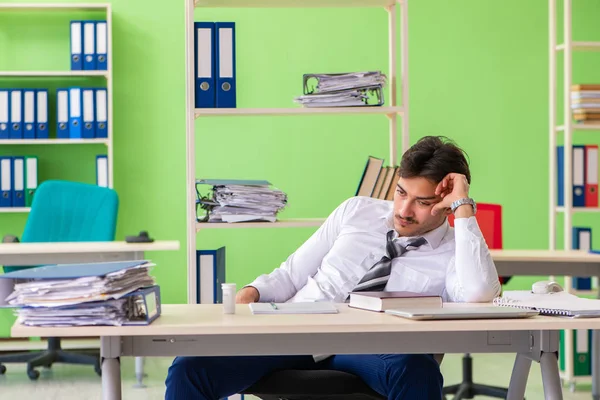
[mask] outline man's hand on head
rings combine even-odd
[[[443,178],[436,187],[435,194],[441,196],[443,199],[432,208],[432,215],[436,215],[440,212],[445,212],[450,209],[451,205],[455,201],[469,196],[469,184],[465,175],[456,173],[450,173]],[[455,213],[456,217],[468,217],[474,215],[473,212],[472,206],[467,204],[457,208]]]
[[[259,302],[260,295],[257,289],[251,286],[243,288],[236,294],[236,304],[248,304],[254,302]]]

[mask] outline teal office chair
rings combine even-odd
[[[70,242],[113,241],[115,237],[116,224],[118,209],[118,196],[114,190],[94,185],[67,181],[50,180],[40,184],[34,196],[30,213],[20,242]],[[28,352],[0,356],[0,363],[27,362],[27,373],[30,379],[35,380],[40,376],[35,367],[44,366],[48,367],[57,362],[77,364],[94,365],[96,373],[100,374],[100,356],[97,350],[90,354],[68,352],[61,349],[60,338],[49,338],[47,351],[39,352]],[[22,267],[4,266],[5,272],[34,267],[30,266]],[[18,238],[9,235],[4,238],[4,242],[19,242]],[[5,373],[5,367],[1,365],[0,372]]]

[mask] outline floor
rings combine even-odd
[[[7,373],[0,378],[1,398],[59,400],[79,399],[94,400],[101,400],[100,378],[93,372],[93,368],[63,365],[55,365],[49,370],[43,370],[38,381],[30,381],[26,374],[25,364],[8,364]],[[134,363],[133,358],[122,358],[123,400],[151,400],[164,398],[164,380],[171,358],[146,358],[145,365],[147,376],[145,380],[146,388],[135,388]],[[495,355],[474,355],[475,382],[502,385],[507,385],[513,362],[513,356],[493,354]],[[453,355],[447,354],[442,364],[442,368],[446,385],[460,381],[461,365],[461,355]],[[534,363],[531,368],[526,395],[527,400],[544,399],[539,366]],[[564,400],[591,399],[590,385],[580,385],[573,394],[565,386],[564,393]],[[485,399],[488,397],[478,397],[475,399]]]

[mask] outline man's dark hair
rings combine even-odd
[[[465,175],[469,184],[471,179],[466,153],[451,140],[443,136],[425,136],[419,140],[404,153],[400,163],[399,176],[403,178],[423,177],[436,183],[440,182],[448,173],[457,173]]]

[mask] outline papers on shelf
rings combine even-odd
[[[304,84],[304,94],[295,98],[294,101],[308,107],[333,107],[356,106],[367,106],[380,105],[384,104],[384,98],[382,89],[386,83],[386,76],[379,71],[370,71],[366,72],[361,72],[337,74],[306,74],[303,76]]]
[[[198,180],[196,187],[198,195],[197,203],[207,211],[205,217],[197,216],[199,221],[218,222],[228,222],[232,223],[239,222],[258,221],[275,222],[277,218],[277,213],[283,209],[287,203],[287,196],[284,192],[272,187],[268,181],[232,181]],[[205,183],[212,184],[212,197],[201,197],[197,185]]]

